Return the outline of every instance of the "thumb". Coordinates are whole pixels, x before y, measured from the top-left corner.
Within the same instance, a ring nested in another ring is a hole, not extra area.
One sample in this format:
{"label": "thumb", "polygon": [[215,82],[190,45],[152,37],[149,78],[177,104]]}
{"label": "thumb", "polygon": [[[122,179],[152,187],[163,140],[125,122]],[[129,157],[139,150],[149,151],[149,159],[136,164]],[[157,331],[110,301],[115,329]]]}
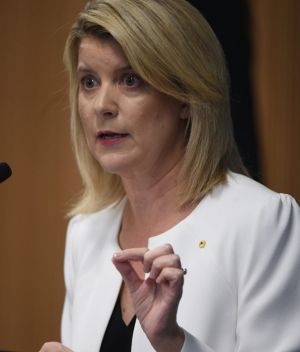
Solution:
{"label": "thumb", "polygon": [[113,255],[112,261],[116,268],[120,273],[126,285],[131,293],[136,291],[140,286],[142,284],[143,280],[141,280],[137,273],[129,261],[123,261],[118,260],[118,255],[117,253]]}

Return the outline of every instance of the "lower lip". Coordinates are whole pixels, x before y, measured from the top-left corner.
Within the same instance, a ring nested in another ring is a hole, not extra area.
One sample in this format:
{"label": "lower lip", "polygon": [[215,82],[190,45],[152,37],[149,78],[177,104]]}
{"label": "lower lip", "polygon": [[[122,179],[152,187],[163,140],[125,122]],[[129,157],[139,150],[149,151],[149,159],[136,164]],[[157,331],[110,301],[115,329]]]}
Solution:
{"label": "lower lip", "polygon": [[120,137],[104,138],[98,138],[99,142],[103,145],[108,146],[118,144],[122,142],[128,138],[128,136],[123,136],[125,137]]}

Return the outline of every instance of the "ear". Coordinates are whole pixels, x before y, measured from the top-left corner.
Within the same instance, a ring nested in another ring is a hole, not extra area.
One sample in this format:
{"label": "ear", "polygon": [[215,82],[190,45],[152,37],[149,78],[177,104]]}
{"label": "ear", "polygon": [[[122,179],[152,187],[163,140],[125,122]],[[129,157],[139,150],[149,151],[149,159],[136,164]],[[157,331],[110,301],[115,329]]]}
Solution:
{"label": "ear", "polygon": [[180,116],[180,118],[184,120],[188,119],[190,114],[190,110],[188,105],[187,103],[183,103],[181,107]]}

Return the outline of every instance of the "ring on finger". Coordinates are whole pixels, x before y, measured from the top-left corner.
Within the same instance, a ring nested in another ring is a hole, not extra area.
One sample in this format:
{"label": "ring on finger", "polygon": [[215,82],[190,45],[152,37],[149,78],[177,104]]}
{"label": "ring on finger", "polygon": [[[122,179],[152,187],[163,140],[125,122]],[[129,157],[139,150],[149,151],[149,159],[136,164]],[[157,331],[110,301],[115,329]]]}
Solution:
{"label": "ring on finger", "polygon": [[187,268],[181,268],[181,269],[183,273],[183,275],[186,275],[187,273]]}

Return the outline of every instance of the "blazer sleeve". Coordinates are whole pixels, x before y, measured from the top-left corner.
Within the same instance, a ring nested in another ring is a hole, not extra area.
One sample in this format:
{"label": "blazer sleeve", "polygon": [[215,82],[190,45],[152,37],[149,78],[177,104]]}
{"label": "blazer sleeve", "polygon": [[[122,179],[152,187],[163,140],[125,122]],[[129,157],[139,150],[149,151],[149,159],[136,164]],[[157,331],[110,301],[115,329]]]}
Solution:
{"label": "blazer sleeve", "polygon": [[185,330],[184,329],[185,340],[184,344],[182,348],[181,352],[214,352],[211,348],[202,342]]}
{"label": "blazer sleeve", "polygon": [[[238,295],[237,305],[238,305],[235,348],[233,352],[285,352],[300,351],[300,207],[290,195],[276,194],[269,198],[257,213],[255,221],[247,224],[251,231],[245,228],[245,243],[242,251],[237,285]],[[185,330],[185,342],[181,352],[213,352],[213,349]]]}
{"label": "blazer sleeve", "polygon": [[277,194],[267,201],[259,215],[256,222],[249,224],[253,229],[255,235],[248,240],[245,260],[241,269],[238,290],[238,310],[236,351],[242,352],[251,351],[270,351],[274,352],[295,351],[300,351],[300,208],[294,199],[290,195]]}

